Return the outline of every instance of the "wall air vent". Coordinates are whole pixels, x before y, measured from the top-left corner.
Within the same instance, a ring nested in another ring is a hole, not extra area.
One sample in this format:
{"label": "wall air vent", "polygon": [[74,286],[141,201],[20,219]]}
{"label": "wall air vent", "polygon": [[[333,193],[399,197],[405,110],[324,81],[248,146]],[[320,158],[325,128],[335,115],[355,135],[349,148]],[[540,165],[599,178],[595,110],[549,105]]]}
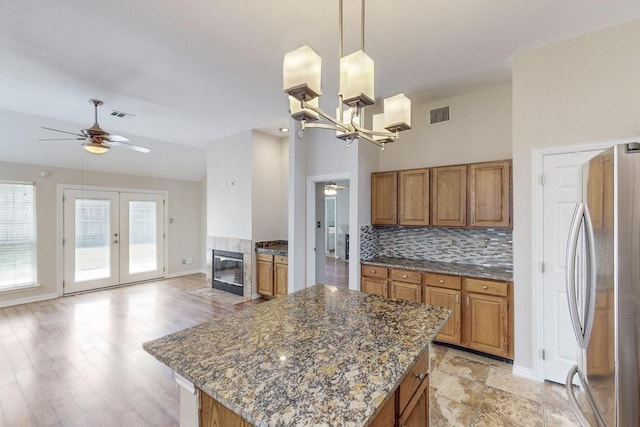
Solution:
{"label": "wall air vent", "polygon": [[110,114],[111,116],[121,118],[132,118],[136,116],[133,114],[115,110],[113,110]]}
{"label": "wall air vent", "polygon": [[449,106],[439,108],[430,110],[429,115],[429,124],[432,125],[448,122],[450,121],[450,115]]}

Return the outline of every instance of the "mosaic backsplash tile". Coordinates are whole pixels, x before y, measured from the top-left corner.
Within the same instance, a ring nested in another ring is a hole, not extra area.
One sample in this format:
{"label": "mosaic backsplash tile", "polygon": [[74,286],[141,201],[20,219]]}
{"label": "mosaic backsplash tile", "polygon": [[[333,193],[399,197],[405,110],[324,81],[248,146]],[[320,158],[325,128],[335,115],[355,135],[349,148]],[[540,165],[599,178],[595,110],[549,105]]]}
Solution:
{"label": "mosaic backsplash tile", "polygon": [[435,227],[423,228],[385,227],[363,226],[361,230],[361,259],[365,260],[381,256],[410,259],[460,263],[485,266],[512,268],[513,264],[512,235],[511,230],[440,228]]}

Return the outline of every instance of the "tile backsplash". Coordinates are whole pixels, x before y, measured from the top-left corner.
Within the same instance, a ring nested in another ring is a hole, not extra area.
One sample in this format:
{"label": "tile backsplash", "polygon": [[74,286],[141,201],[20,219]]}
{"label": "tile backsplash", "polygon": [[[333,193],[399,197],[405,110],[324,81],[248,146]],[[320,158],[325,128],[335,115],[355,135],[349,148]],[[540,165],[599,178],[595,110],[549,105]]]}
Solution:
{"label": "tile backsplash", "polygon": [[512,268],[513,264],[512,237],[512,230],[445,228],[431,227],[423,228],[386,227],[364,226],[361,230],[361,258],[365,260],[380,256],[398,257],[410,259],[460,263],[495,267]]}

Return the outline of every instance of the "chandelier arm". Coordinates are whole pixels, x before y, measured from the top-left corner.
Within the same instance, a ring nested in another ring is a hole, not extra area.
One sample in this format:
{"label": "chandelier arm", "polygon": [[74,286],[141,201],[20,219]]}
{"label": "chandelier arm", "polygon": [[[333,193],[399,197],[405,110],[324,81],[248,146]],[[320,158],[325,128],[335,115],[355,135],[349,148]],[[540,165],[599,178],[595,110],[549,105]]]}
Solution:
{"label": "chandelier arm", "polygon": [[[310,104],[303,100],[302,107],[313,111],[321,116],[328,121],[334,124],[338,127],[340,131],[347,131],[348,133],[353,132],[353,128],[346,124],[333,117],[321,109]],[[309,127],[309,124],[306,125]]]}
{"label": "chandelier arm", "polygon": [[380,136],[388,138],[393,141],[399,138],[398,132],[378,131],[370,130],[366,128],[358,126],[357,124],[352,121],[351,125],[355,128],[357,132],[361,134],[365,134],[371,136]]}
{"label": "chandelier arm", "polygon": [[318,128],[343,132],[345,131],[345,129],[341,127],[323,123],[306,123],[304,128]]}
{"label": "chandelier arm", "polygon": [[377,141],[366,135],[367,134],[358,133],[358,138],[363,139],[383,149],[384,149],[384,146],[385,142],[383,142]]}

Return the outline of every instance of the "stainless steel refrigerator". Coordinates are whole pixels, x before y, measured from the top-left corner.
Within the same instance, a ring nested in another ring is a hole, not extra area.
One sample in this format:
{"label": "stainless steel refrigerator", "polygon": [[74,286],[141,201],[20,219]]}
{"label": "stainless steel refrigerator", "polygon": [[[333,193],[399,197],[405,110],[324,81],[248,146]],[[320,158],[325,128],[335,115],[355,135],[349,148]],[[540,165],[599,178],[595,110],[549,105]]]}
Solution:
{"label": "stainless steel refrigerator", "polygon": [[617,145],[595,157],[583,166],[584,186],[583,202],[577,205],[569,235],[567,251],[567,290],[570,316],[579,347],[577,363],[569,372],[566,383],[567,394],[575,414],[583,425],[616,426],[640,426],[640,143]]}

